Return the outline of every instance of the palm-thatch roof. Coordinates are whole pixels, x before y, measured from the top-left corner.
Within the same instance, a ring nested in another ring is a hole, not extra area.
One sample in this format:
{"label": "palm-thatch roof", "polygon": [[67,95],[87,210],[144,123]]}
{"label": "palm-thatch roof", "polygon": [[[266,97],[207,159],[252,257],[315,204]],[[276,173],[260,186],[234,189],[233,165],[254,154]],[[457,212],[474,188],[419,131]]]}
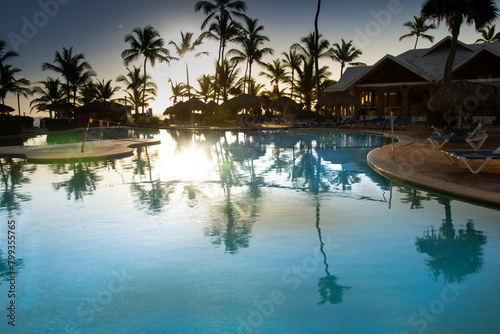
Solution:
{"label": "palm-thatch roof", "polygon": [[198,99],[194,97],[183,103],[190,111],[200,110],[198,111],[205,111],[207,110],[207,106],[205,103]]}
{"label": "palm-thatch roof", "polygon": [[11,112],[15,110],[15,109],[9,106],[2,104],[0,104],[0,112]]}
{"label": "palm-thatch roof", "polygon": [[454,109],[458,107],[464,107],[479,110],[486,110],[496,108],[496,94],[493,88],[485,85],[461,80],[462,81],[457,81],[441,89],[429,99],[428,108],[432,111],[444,111],[450,109]]}
{"label": "palm-thatch roof", "polygon": [[75,111],[77,113],[81,113],[104,112],[110,112],[117,113],[128,112],[134,108],[131,106],[126,106],[112,101],[104,102],[100,102],[96,101],[89,104],[76,108]]}
{"label": "palm-thatch roof", "polygon": [[214,101],[210,101],[206,104],[207,108],[207,111],[213,113],[217,111],[217,110],[220,106]]}
{"label": "palm-thatch roof", "polygon": [[349,107],[358,105],[359,101],[352,95],[348,93],[339,91],[340,92],[333,92],[325,96],[320,98],[316,106],[316,109],[320,109],[322,107],[330,108],[339,107]]}
{"label": "palm-thatch roof", "polygon": [[299,106],[297,102],[296,102],[292,99],[288,97],[283,96],[274,100],[270,100],[267,104],[267,106],[270,110],[279,111],[283,111],[285,107],[286,108],[291,109],[295,109]]}
{"label": "palm-thatch roof", "polygon": [[167,107],[163,113],[163,115],[176,115],[184,113],[190,112],[190,110],[186,104],[182,101],[180,101],[173,105],[174,106]]}
{"label": "palm-thatch roof", "polygon": [[245,109],[257,109],[262,108],[263,104],[267,101],[265,98],[249,94],[244,94],[233,98],[227,101],[222,104],[224,106],[228,109],[234,111],[239,111]]}

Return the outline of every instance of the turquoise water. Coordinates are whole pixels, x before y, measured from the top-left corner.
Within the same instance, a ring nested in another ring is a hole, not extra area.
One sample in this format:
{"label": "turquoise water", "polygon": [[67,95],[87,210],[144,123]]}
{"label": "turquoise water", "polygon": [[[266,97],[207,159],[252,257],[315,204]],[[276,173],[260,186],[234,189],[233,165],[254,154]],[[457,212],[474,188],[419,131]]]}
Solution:
{"label": "turquoise water", "polygon": [[[2,159],[0,250],[1,300],[0,332],[39,333],[499,333],[500,212],[395,183],[376,174],[366,165],[366,154],[386,140],[374,135],[316,132],[200,132],[163,130],[148,134],[131,131],[126,135],[160,138],[163,144],[136,150],[134,156],[116,160],[72,163],[34,164],[18,159]],[[8,266],[8,239],[14,231],[16,240],[12,275]],[[9,302],[15,301],[15,328],[9,324]],[[37,144],[52,140],[43,135],[30,141]],[[8,296],[14,287],[15,298]]]}

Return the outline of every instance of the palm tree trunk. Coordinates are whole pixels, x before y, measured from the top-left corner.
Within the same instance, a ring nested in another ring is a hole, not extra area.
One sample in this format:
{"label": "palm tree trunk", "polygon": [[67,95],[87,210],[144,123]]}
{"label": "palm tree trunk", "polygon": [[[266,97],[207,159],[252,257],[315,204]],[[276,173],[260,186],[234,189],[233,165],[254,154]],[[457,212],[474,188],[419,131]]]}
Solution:
{"label": "palm tree trunk", "polygon": [[414,46],[414,51],[416,49],[419,37],[417,34],[415,45]]}
{"label": "palm tree trunk", "polygon": [[250,90],[251,74],[251,69],[252,63],[250,60],[248,63],[248,94],[250,94]]}
{"label": "palm tree trunk", "polygon": [[187,62],[185,63],[186,67],[187,82],[188,96],[188,100],[191,99],[190,86],[189,81],[189,77],[188,64]]}
{"label": "palm tree trunk", "polygon": [[321,1],[322,0],[318,0],[317,13],[316,11],[315,22],[315,67],[316,77],[317,99],[319,100],[321,97],[320,83],[319,68],[319,47],[318,45],[319,41],[319,37],[318,20],[320,11]]}
{"label": "palm tree trunk", "polygon": [[19,92],[17,92],[17,96],[18,108],[18,113],[20,117],[21,115],[20,99]]}
{"label": "palm tree trunk", "polygon": [[452,28],[452,41],[449,54],[446,61],[444,75],[443,86],[447,86],[447,85],[451,84],[452,78],[452,73],[457,47],[458,41],[458,37],[460,30],[460,22],[455,21]]}
{"label": "palm tree trunk", "polygon": [[292,66],[292,76],[291,89],[290,98],[293,99],[294,87],[294,69]]}
{"label": "palm tree trunk", "polygon": [[145,58],[144,63],[144,76],[143,81],[144,81],[143,85],[142,108],[142,114],[144,114],[145,110],[145,98],[146,90],[147,76],[147,72],[146,68],[147,64],[147,58]]}

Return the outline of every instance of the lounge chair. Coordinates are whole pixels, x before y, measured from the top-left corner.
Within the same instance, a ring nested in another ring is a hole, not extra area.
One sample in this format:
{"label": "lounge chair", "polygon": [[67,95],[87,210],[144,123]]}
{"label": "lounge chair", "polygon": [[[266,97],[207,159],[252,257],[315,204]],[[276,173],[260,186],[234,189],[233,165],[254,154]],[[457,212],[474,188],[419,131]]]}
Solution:
{"label": "lounge chair", "polygon": [[458,129],[457,127],[453,127],[443,126],[445,127],[432,126],[433,129],[436,133],[436,135],[443,136],[450,136],[455,135],[464,136],[468,135],[474,131],[478,126],[480,126],[479,122],[476,122],[471,124],[472,125],[468,128],[462,129]]}
{"label": "lounge chair", "polygon": [[[460,162],[466,167],[474,174],[477,174],[482,171],[485,166],[494,159],[500,159],[500,147],[494,151],[442,151],[448,158],[451,162],[460,165]],[[476,169],[471,168],[471,162],[475,160],[483,160],[483,163]]]}
{"label": "lounge chair", "polygon": [[478,151],[489,135],[483,130],[481,130],[481,124],[478,124],[474,131],[466,135],[431,136],[427,140],[432,144],[435,149],[440,149],[447,143],[452,141],[455,142],[467,142],[474,150]]}

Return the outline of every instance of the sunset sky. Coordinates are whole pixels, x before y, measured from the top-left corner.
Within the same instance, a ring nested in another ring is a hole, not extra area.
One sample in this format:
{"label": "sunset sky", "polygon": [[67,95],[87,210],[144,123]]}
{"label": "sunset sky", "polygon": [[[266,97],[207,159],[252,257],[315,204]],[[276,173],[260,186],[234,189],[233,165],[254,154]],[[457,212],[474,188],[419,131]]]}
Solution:
{"label": "sunset sky", "polygon": [[[41,72],[41,63],[53,61],[55,53],[71,46],[75,53],[82,53],[97,73],[97,79],[114,80],[119,74],[127,74],[120,55],[128,46],[124,41],[124,36],[132,31],[133,27],[151,25],[156,28],[167,43],[172,40],[180,44],[180,32],[193,32],[197,37],[201,32],[200,27],[206,15],[193,10],[196,1],[186,0],[157,1],[153,0],[134,1],[130,0],[25,0],[21,1],[3,1],[0,16],[0,39],[7,41],[7,50],[17,50],[20,56],[8,62],[22,70],[21,74],[34,83],[49,76],[57,77],[56,73],[49,71]],[[371,65],[387,54],[397,55],[413,47],[415,40],[410,38],[399,42],[399,37],[410,31],[402,24],[419,14],[423,0],[403,0],[343,1],[323,0],[319,21],[320,32],[331,44],[345,40],[353,40],[354,46],[362,50],[363,54],[358,60]],[[271,41],[267,46],[274,49],[274,55],[264,58],[268,62],[279,57],[294,43],[314,30],[314,19],[317,1],[279,0],[247,0],[247,16],[259,19],[259,24],[265,27],[263,34],[269,37]],[[153,68],[148,64],[148,70],[159,87],[159,95],[152,105],[155,115],[161,115],[166,107],[171,105],[168,79],[177,82],[186,82],[184,62],[173,62],[169,65],[158,64]],[[194,59],[190,64],[190,83],[198,89],[195,79],[202,74],[213,74],[213,63],[217,56],[217,41],[206,40],[196,51],[210,51],[210,56]],[[460,40],[466,43],[473,43],[480,36],[472,26],[462,26]],[[326,59],[323,64],[329,66],[333,79],[338,80],[340,68],[339,64]],[[448,35],[447,27],[442,23],[438,30],[430,32],[438,41]],[[29,114],[29,100],[22,98],[21,111]],[[17,99],[9,94],[5,103],[17,108]],[[262,77],[256,77],[262,68],[254,65],[253,77],[269,85]],[[421,39],[418,46],[424,48],[431,46],[430,42]],[[175,55],[173,46],[166,47]],[[116,97],[124,96],[123,92],[119,92]],[[228,48],[237,47],[231,43]]]}

